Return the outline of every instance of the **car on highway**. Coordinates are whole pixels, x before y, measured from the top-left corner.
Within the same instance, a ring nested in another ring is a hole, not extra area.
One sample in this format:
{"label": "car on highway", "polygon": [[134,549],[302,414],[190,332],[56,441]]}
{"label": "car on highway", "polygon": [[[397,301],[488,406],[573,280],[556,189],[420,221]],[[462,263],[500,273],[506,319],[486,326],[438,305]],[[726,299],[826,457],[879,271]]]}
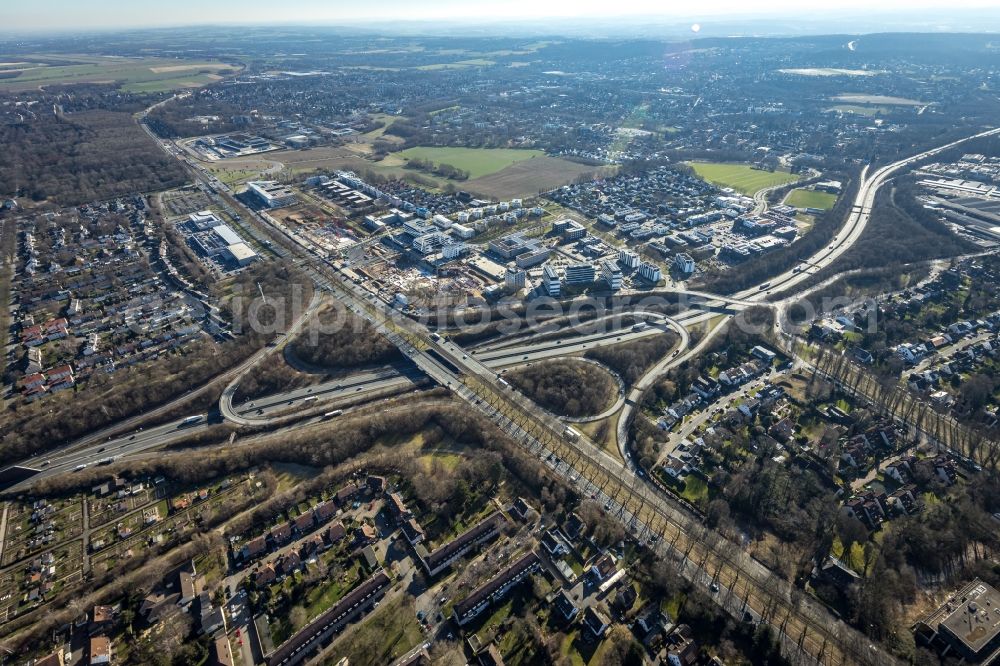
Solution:
{"label": "car on highway", "polygon": [[40,466],[43,467],[45,467],[51,464],[51,460],[47,459],[48,460],[43,461]]}
{"label": "car on highway", "polygon": [[85,463],[77,465],[74,469],[74,471],[81,471],[87,468],[89,466]]}

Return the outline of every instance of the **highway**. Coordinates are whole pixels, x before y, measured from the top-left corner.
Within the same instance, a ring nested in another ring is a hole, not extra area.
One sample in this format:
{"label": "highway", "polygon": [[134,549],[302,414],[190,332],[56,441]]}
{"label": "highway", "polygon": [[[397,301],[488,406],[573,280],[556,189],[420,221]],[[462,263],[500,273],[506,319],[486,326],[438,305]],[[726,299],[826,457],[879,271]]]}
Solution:
{"label": "highway", "polygon": [[[798,655],[810,663],[849,664],[897,663],[854,630],[833,617],[822,605],[799,591],[752,558],[736,544],[703,527],[698,517],[675,499],[662,493],[644,480],[644,472],[613,457],[579,434],[571,435],[565,426],[512,389],[496,370],[499,362],[522,363],[581,351],[593,345],[618,343],[627,336],[615,332],[585,336],[568,343],[535,343],[529,351],[519,348],[472,353],[429,332],[425,327],[397,313],[340,274],[338,269],[280,226],[273,226],[271,232],[286,237],[318,283],[370,322],[411,360],[415,367],[496,424],[528,453],[553,464],[555,472],[605,501],[605,507],[638,538],[647,541],[677,563],[681,574],[699,585],[710,579],[725,597],[716,600],[739,621],[745,612],[771,624],[787,654]],[[763,304],[769,292],[790,289],[831,264],[856,242],[867,225],[878,189],[894,174],[914,163],[973,138],[998,133],[996,128],[882,167],[869,177],[866,166],[852,211],[831,245],[809,259],[807,271],[789,271],[760,286],[728,296],[690,292],[713,303]],[[664,372],[699,353],[733,316],[696,311],[671,320],[668,325],[684,330],[684,326],[718,317],[720,321],[691,349],[684,331],[682,347],[652,368],[633,388],[618,421],[619,443],[641,396]],[[225,399],[219,404],[227,418],[246,416],[225,413]],[[72,461],[61,459],[58,464],[63,471]],[[268,225],[265,215],[253,218]],[[128,452],[133,444],[126,443],[121,450]],[[268,403],[266,409],[275,409],[281,405]],[[373,381],[396,381],[387,376]],[[174,423],[160,427],[178,429]],[[227,390],[239,384],[237,377]]]}

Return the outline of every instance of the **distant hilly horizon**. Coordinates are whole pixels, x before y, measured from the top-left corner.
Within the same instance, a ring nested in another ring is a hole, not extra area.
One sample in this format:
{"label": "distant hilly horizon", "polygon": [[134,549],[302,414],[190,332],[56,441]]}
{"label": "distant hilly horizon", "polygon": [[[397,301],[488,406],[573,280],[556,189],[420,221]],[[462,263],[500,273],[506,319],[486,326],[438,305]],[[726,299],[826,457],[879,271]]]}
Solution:
{"label": "distant hilly horizon", "polygon": [[100,33],[161,32],[203,30],[211,31],[241,28],[278,30],[293,29],[344,31],[389,35],[437,36],[534,36],[582,38],[694,39],[708,37],[781,37],[831,35],[858,35],[889,32],[1000,34],[1000,12],[982,9],[922,10],[905,15],[876,9],[866,13],[829,11],[798,17],[781,14],[756,14],[705,16],[674,16],[652,15],[647,16],[521,19],[489,21],[475,20],[434,21],[365,19],[307,24],[303,21],[269,22],[198,23],[152,26],[117,27],[104,30],[11,30],[6,41],[26,37],[85,35]]}

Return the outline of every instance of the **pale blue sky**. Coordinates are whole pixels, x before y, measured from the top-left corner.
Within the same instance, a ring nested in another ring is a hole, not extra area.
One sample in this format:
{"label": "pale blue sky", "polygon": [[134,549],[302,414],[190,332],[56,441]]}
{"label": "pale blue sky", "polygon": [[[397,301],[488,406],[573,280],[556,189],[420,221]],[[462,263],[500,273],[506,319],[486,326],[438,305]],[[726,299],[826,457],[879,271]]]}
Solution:
{"label": "pale blue sky", "polygon": [[331,0],[172,0],[155,3],[138,0],[1,0],[7,6],[2,10],[4,27],[9,31],[83,29],[201,24],[262,23],[336,24],[370,20],[452,20],[475,21],[568,17],[581,18],[609,16],[623,17],[654,16],[666,19],[693,20],[730,15],[786,13],[805,16],[818,11],[897,11],[909,13],[921,9],[986,8],[996,7],[996,0],[839,0],[832,3],[827,0],[700,0],[696,2],[669,0],[505,0],[489,2],[478,0],[378,0],[374,2]]}

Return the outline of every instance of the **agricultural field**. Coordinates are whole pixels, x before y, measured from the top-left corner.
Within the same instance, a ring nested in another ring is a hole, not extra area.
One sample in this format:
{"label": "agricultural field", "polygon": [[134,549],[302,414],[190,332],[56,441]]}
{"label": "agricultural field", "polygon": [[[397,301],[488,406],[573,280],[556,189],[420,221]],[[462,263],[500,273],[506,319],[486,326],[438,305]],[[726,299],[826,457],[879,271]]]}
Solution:
{"label": "agricultural field", "polygon": [[606,177],[614,174],[616,167],[600,167],[586,165],[556,157],[541,156],[512,164],[498,172],[468,181],[462,185],[462,189],[468,190],[479,195],[503,200],[518,197],[527,197],[571,183],[585,175],[593,175],[597,177]]}
{"label": "agricultural field", "polygon": [[925,103],[917,100],[904,98],[893,96],[858,94],[842,94],[832,98],[838,102],[842,102],[850,104],[878,104],[889,105],[912,106],[919,106]]}
{"label": "agricultural field", "polygon": [[880,114],[887,114],[892,112],[892,108],[885,106],[862,106],[858,105],[840,104],[825,110],[825,112],[833,112],[848,113],[866,116],[874,116]]}
{"label": "agricultural field", "polygon": [[159,58],[133,58],[98,56],[50,56],[41,55],[18,58],[0,56],[0,90],[19,91],[34,89],[40,86],[91,83],[118,83],[123,90],[134,92],[159,92],[204,86],[238,70],[237,66],[215,61],[187,61]]}
{"label": "agricultural field", "polygon": [[729,163],[690,162],[688,163],[699,177],[720,187],[728,187],[744,194],[751,195],[762,189],[791,183],[797,181],[799,176],[783,171],[768,171],[755,169],[745,164]]}
{"label": "agricultural field", "polygon": [[784,201],[785,204],[801,208],[812,208],[825,210],[829,210],[835,205],[837,198],[835,194],[824,192],[805,189],[796,189],[788,194]]}
{"label": "agricultural field", "polygon": [[544,156],[543,151],[537,150],[472,148],[456,147],[429,147],[417,146],[395,154],[406,160],[414,159],[428,160],[436,165],[448,164],[458,169],[469,172],[470,179],[476,179],[493,174],[522,161]]}
{"label": "agricultural field", "polygon": [[480,58],[466,60],[448,63],[438,63],[419,66],[415,68],[424,71],[432,71],[448,69],[461,69],[473,67],[483,67],[495,65],[496,61]]}

